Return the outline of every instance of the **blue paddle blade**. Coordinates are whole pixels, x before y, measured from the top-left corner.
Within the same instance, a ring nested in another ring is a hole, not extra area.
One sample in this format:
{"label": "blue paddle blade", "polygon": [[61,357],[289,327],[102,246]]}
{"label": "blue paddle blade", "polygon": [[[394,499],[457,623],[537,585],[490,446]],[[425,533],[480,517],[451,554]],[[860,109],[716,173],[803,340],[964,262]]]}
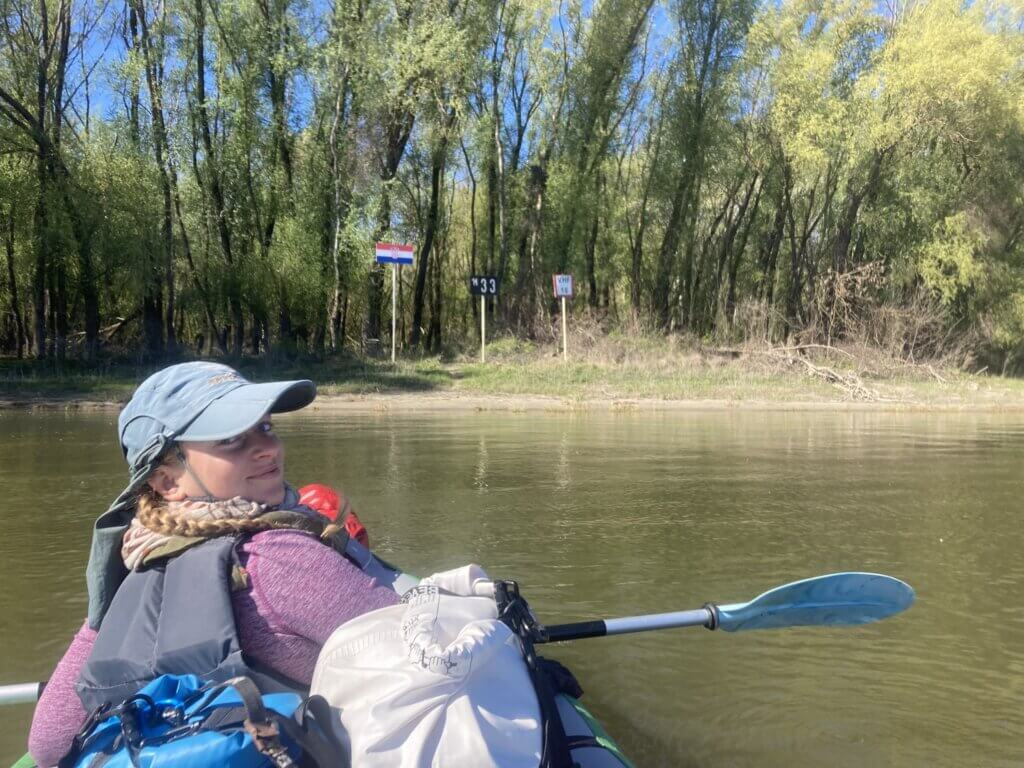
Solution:
{"label": "blue paddle blade", "polygon": [[859,625],[883,619],[909,608],[915,600],[914,590],[901,580],[885,575],[855,572],[847,572],[826,575],[795,582],[775,588],[764,593],[748,603],[719,606],[719,628],[729,632],[736,631],[807,625]]}

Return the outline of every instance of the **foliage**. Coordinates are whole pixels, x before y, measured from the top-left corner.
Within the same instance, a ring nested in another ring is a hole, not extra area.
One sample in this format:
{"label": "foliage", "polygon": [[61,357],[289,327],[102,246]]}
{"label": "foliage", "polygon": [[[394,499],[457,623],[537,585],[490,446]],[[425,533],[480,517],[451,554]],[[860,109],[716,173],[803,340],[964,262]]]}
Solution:
{"label": "foliage", "polygon": [[915,355],[915,340],[889,338],[925,302],[934,332],[1011,371],[1024,349],[1024,79],[1020,5],[998,1],[937,0],[884,6],[862,0],[611,0],[547,2],[540,0],[342,0],[328,5],[301,0],[172,0],[95,6],[76,0],[51,8],[1,1],[0,62],[0,346],[4,352],[91,359],[100,347],[153,358],[201,341],[203,354],[280,353],[289,358],[376,348],[387,328],[389,282],[370,262],[374,238],[415,242],[422,267],[402,272],[398,327],[404,338],[436,350],[472,349],[479,331],[478,306],[465,292],[470,271],[500,275],[503,290],[488,315],[512,355],[519,339],[547,340],[558,317],[549,286],[551,272],[574,273],[578,297],[602,332],[638,326],[706,338],[851,338],[873,327],[891,346]]}

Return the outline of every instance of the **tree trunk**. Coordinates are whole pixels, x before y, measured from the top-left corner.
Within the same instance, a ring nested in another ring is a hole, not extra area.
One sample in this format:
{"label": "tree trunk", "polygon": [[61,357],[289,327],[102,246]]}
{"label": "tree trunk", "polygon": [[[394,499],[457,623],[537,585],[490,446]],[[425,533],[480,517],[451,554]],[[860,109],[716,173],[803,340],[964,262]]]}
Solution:
{"label": "tree trunk", "polygon": [[55,293],[53,305],[54,311],[54,354],[58,364],[62,364],[66,359],[69,322],[68,309],[67,266],[63,259],[59,259],[55,268],[56,276]]}
{"label": "tree trunk", "polygon": [[[412,112],[401,112],[397,114],[389,113],[386,119],[386,136],[385,153],[380,168],[380,178],[382,185],[382,193],[375,239],[380,242],[390,230],[391,209],[388,185],[395,177],[413,127],[415,116]],[[381,346],[382,314],[382,305],[384,290],[384,266],[375,263],[369,272],[367,293],[368,305],[367,323],[365,330],[365,340],[367,351],[371,354],[379,353]]]}
{"label": "tree trunk", "polygon": [[442,264],[443,245],[439,243],[436,249],[436,255],[432,267],[431,284],[432,288],[431,317],[426,346],[430,350],[436,353],[440,352],[443,343],[442,336],[443,271]]}
{"label": "tree trunk", "polygon": [[599,298],[595,267],[596,257],[596,246],[599,227],[599,216],[595,210],[590,232],[584,247],[585,267],[588,290],[587,298],[588,306],[591,310],[596,310],[599,304]]}
{"label": "tree trunk", "polygon": [[738,245],[734,250],[730,263],[728,275],[728,288],[725,303],[724,315],[728,323],[732,324],[736,305],[737,279],[739,265],[746,248],[750,232],[757,215],[762,192],[764,188],[763,182],[758,188],[757,193],[752,204],[751,210]]}
{"label": "tree trunk", "polygon": [[228,269],[227,288],[229,310],[233,332],[231,342],[231,353],[236,357],[241,355],[244,338],[244,323],[240,284],[236,272],[232,247],[232,235],[227,216],[226,203],[211,137],[209,118],[206,105],[205,72],[205,0],[195,0],[196,88],[197,108],[207,171],[204,180],[214,204],[214,211],[222,254]]}
{"label": "tree trunk", "polygon": [[[477,243],[476,220],[476,208],[477,186],[476,178],[473,172],[472,165],[464,142],[460,142],[468,174],[471,182],[470,215],[470,275],[477,274]],[[474,321],[478,321],[479,315],[476,301],[472,300],[469,303]]]}
{"label": "tree trunk", "polygon": [[847,261],[850,246],[860,207],[865,199],[873,193],[880,179],[883,163],[889,150],[875,151],[867,181],[861,189],[855,190],[852,183],[847,184],[847,200],[833,247],[833,267],[837,273],[841,274],[847,271]]}
{"label": "tree trunk", "polygon": [[346,291],[343,298],[339,336],[340,342],[339,350],[344,347],[344,341],[346,337],[348,308],[349,306],[349,293]]}
{"label": "tree trunk", "polygon": [[250,352],[253,357],[259,357],[263,335],[263,327],[264,323],[259,313],[253,310],[251,319],[250,336]]}
{"label": "tree trunk", "polygon": [[[277,354],[293,360],[298,354],[298,341],[296,331],[293,324],[292,314],[290,310],[290,300],[285,283],[282,279],[278,284],[278,335]],[[266,339],[269,346],[269,324],[264,320],[266,327]]]}
{"label": "tree trunk", "polygon": [[69,195],[65,192],[65,203],[68,207],[77,241],[80,291],[84,302],[85,328],[85,338],[83,352],[84,359],[91,363],[97,359],[99,351],[100,318],[99,291],[92,253],[93,230],[87,230],[78,211],[71,208],[72,202]]}
{"label": "tree trunk", "polygon": [[9,304],[15,328],[16,339],[15,343],[16,355],[18,359],[22,359],[24,355],[25,331],[18,292],[14,261],[15,231],[15,211],[12,204],[5,240],[7,275],[10,288],[10,297]]}
{"label": "tree trunk", "polygon": [[[140,83],[136,68],[132,68],[129,81],[129,134],[132,145],[137,151],[141,143],[140,111]],[[138,21],[134,3],[129,2],[128,24],[129,30],[129,35],[125,35],[125,47],[130,50],[136,48],[139,40]]]}
{"label": "tree trunk", "polygon": [[[745,219],[748,207],[759,177],[756,171],[734,216],[731,211],[735,206],[734,198],[735,192],[730,197],[729,205],[730,213],[726,221],[726,228],[719,249],[716,270],[714,288],[711,295],[712,305],[715,315],[712,321],[716,324],[725,304],[722,289],[723,273],[730,276],[735,239]],[[730,271],[725,271],[728,264]]]}
{"label": "tree trunk", "polygon": [[596,310],[599,304],[599,298],[596,277],[596,248],[599,231],[601,190],[603,181],[601,172],[595,175],[594,203],[591,209],[593,218],[591,229],[584,247],[586,274],[588,289],[588,305],[591,310]]}
{"label": "tree trunk", "polygon": [[532,336],[536,317],[536,278],[535,274],[537,245],[541,233],[543,204],[548,175],[543,165],[530,165],[530,175],[528,200],[529,204],[519,250],[519,264],[516,283],[517,309],[517,321],[520,329]]}
{"label": "tree trunk", "polygon": [[56,323],[55,300],[56,295],[55,272],[53,265],[50,265],[46,278],[46,298],[47,332],[48,336],[46,356],[52,358],[55,356],[54,341],[56,337]]}
{"label": "tree trunk", "polygon": [[[368,308],[367,323],[365,333],[365,349],[368,354],[374,355],[379,354],[382,347],[381,333],[382,329],[382,306],[384,287],[384,266],[375,262],[371,267],[368,278]],[[387,186],[382,189],[381,201],[378,210],[378,221],[375,236],[375,241],[381,241],[390,229],[390,198]]]}
{"label": "tree trunk", "polygon": [[[158,270],[154,269],[149,277],[154,280],[162,280],[167,299],[165,307],[166,351],[173,356],[177,351],[177,343],[174,325],[175,305],[173,258],[173,210],[169,150],[162,106],[162,84],[159,78],[160,68],[157,63],[157,57],[162,55],[162,45],[155,51],[149,28],[144,0],[131,0],[140,36],[139,40],[143,55],[151,106],[152,132],[152,144],[159,174],[162,197],[161,246],[162,276],[158,277]],[[163,352],[163,348],[150,347],[149,352],[153,355]],[[156,288],[147,286],[146,291],[155,292]]]}
{"label": "tree trunk", "polygon": [[781,247],[787,215],[788,201],[789,197],[786,191],[790,183],[790,177],[788,172],[783,171],[783,187],[776,202],[775,214],[773,224],[762,249],[761,262],[763,277],[763,281],[759,298],[765,301],[768,311],[774,306],[777,259]]}
{"label": "tree trunk", "polygon": [[671,325],[670,299],[671,285],[675,268],[675,263],[680,241],[683,218],[689,187],[689,174],[684,171],[681,175],[673,195],[671,210],[659,251],[653,296],[653,305],[658,326],[664,331],[668,331]]}
{"label": "tree trunk", "polygon": [[438,222],[440,190],[443,179],[448,139],[444,138],[434,153],[431,172],[431,192],[423,239],[420,249],[414,295],[414,302],[410,346],[414,348],[419,346],[421,339],[427,272]]}
{"label": "tree trunk", "polygon": [[[36,175],[38,188],[34,218],[35,230],[33,240],[36,258],[33,278],[35,334],[35,355],[37,359],[45,359],[47,355],[47,326],[46,299],[47,275],[50,245],[49,218],[47,214],[49,177],[47,156],[50,150],[48,143],[39,142],[37,146],[36,155]],[[37,123],[39,135],[45,136],[48,95],[48,81],[43,51],[49,42],[40,37],[40,58],[37,76]]]}
{"label": "tree trunk", "polygon": [[487,273],[497,261],[495,257],[496,245],[497,202],[498,188],[497,174],[494,165],[494,158],[492,157],[487,168],[487,249],[485,263],[482,270]]}
{"label": "tree trunk", "polygon": [[343,347],[344,339],[341,329],[341,305],[343,292],[347,295],[347,289],[344,285],[341,264],[341,239],[343,224],[348,215],[351,196],[351,190],[342,183],[342,166],[338,143],[342,126],[347,122],[348,86],[349,79],[346,73],[336,95],[329,141],[332,183],[331,232],[331,263],[333,275],[333,286],[327,312],[331,351],[338,352]]}

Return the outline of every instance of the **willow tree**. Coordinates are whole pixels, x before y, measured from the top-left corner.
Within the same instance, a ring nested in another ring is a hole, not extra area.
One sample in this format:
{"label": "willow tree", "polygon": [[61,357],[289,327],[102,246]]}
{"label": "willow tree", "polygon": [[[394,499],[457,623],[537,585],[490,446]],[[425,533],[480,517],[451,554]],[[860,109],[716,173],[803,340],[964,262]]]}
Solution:
{"label": "willow tree", "polygon": [[[393,5],[370,3],[362,20],[363,28],[362,64],[356,88],[358,109],[369,130],[368,142],[374,154],[379,182],[379,193],[374,240],[384,239],[392,226],[392,188],[417,119],[428,109],[435,110],[441,100],[440,113],[446,115],[452,110],[443,106],[444,101],[459,93],[459,81],[465,78],[467,63],[479,49],[478,21],[472,5],[466,2],[431,0],[427,2],[401,2]],[[375,264],[370,269],[367,287],[367,313],[365,337],[371,350],[377,346],[381,337],[384,269]]]}
{"label": "willow tree", "polygon": [[[685,325],[688,320],[694,282],[694,257],[696,246],[696,219],[700,206],[701,192],[709,149],[717,139],[717,128],[725,117],[730,72],[741,52],[754,8],[751,0],[707,0],[697,3],[676,3],[672,10],[680,41],[672,71],[673,81],[666,108],[670,111],[672,142],[669,153],[673,177],[665,225],[658,250],[652,303],[658,325],[666,330],[673,325],[673,307],[684,307],[675,320]],[[681,265],[678,258],[681,245],[684,251]]]}
{"label": "willow tree", "polygon": [[878,96],[872,100],[872,138],[877,146],[892,146],[891,163],[880,176],[889,186],[890,210],[903,225],[898,232],[903,248],[883,251],[905,285],[922,284],[950,314],[951,322],[984,321],[983,333],[1001,335],[998,345],[1008,352],[1016,351],[1016,344],[1008,344],[1005,329],[1018,323],[1021,288],[1017,277],[1023,261],[1019,238],[1024,222],[1019,204],[1020,188],[1017,172],[1024,149],[1019,102],[1023,81],[1018,10],[998,2],[966,6],[947,0],[937,1],[909,9],[895,25],[872,78],[864,82],[864,93]]}

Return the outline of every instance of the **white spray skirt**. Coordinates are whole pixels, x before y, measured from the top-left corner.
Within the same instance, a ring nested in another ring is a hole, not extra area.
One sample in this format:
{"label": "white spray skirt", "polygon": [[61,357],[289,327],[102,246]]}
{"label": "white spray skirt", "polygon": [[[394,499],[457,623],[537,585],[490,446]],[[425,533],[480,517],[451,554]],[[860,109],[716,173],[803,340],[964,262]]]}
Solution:
{"label": "white spray skirt", "polygon": [[415,768],[465,766],[480,768],[536,768],[541,758],[542,736],[539,705],[523,658],[520,640],[497,617],[492,584],[478,566],[467,567],[429,577],[405,596],[406,603],[381,609],[356,618],[337,629],[323,646],[313,677],[311,693],[323,696],[333,708],[335,730],[350,755],[352,768]]}

